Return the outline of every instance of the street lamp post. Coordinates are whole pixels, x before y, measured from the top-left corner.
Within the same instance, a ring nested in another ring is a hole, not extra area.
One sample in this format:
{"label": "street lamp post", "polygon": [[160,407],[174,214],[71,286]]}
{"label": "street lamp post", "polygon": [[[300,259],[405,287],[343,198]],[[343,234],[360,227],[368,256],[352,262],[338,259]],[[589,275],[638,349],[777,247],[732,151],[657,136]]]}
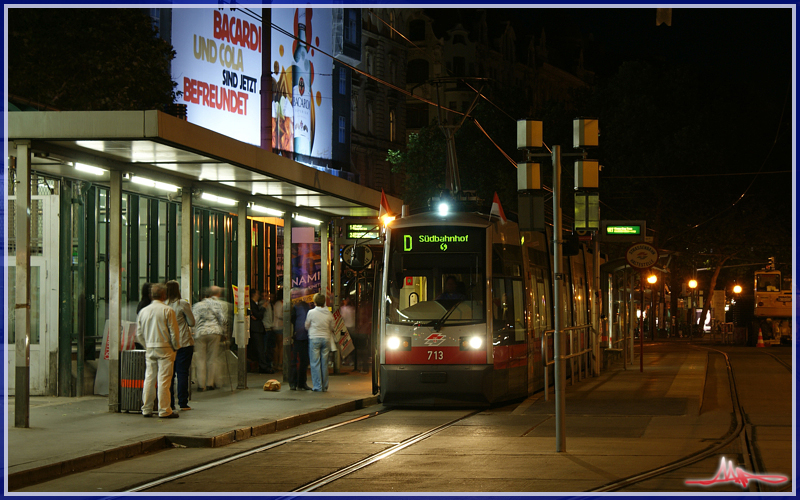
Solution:
{"label": "street lamp post", "polygon": [[690,308],[690,319],[691,317],[690,326],[690,339],[694,340],[693,337],[695,326],[695,311],[696,303],[694,303],[694,297],[695,291],[697,287],[697,282],[695,279],[691,279],[688,283],[688,287],[691,289],[689,302]]}

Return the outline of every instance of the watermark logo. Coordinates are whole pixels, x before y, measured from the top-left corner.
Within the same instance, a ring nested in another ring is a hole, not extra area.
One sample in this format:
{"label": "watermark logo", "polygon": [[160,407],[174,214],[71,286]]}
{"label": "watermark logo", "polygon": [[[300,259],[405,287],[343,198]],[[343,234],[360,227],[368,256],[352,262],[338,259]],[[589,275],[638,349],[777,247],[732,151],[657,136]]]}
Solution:
{"label": "watermark logo", "polygon": [[703,486],[710,486],[715,484],[730,483],[735,483],[739,485],[745,490],[748,486],[750,481],[759,481],[771,484],[781,484],[788,481],[787,477],[780,475],[763,475],[753,474],[745,471],[739,467],[734,467],[733,462],[722,457],[720,462],[720,466],[716,474],[712,479],[704,480],[685,480],[686,485],[695,484]]}

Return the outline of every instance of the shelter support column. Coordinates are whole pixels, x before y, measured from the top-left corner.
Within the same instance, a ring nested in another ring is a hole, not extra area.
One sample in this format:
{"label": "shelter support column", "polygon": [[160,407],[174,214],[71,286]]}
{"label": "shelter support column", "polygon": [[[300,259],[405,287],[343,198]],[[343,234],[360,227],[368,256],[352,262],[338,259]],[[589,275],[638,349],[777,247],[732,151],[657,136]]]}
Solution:
{"label": "shelter support column", "polygon": [[249,305],[245,300],[245,292],[247,284],[248,270],[246,265],[247,261],[247,201],[240,201],[238,207],[237,249],[238,263],[238,274],[237,278],[238,288],[237,292],[238,296],[237,300],[239,305],[235,320],[235,327],[234,334],[238,350],[237,389],[247,389],[247,361],[246,354],[247,350],[246,339],[247,333],[245,329],[245,315]]}
{"label": "shelter support column", "polygon": [[[122,215],[121,211],[122,193],[122,171],[110,170],[109,208],[109,395],[108,406],[109,412],[120,412],[120,359],[121,307],[122,257],[121,253],[122,243]],[[82,379],[77,383],[82,386]]]}
{"label": "shelter support column", "polygon": [[30,402],[30,332],[31,325],[30,310],[31,306],[30,291],[30,220],[31,186],[30,166],[31,154],[29,141],[16,141],[15,211],[15,242],[16,260],[15,289],[15,427],[29,428]]}
{"label": "shelter support column", "polygon": [[292,306],[291,301],[291,254],[292,232],[292,217],[291,213],[287,212],[284,217],[283,259],[283,294],[282,298],[283,310],[283,336],[284,340],[283,351],[283,382],[286,383],[290,381],[289,370],[289,357],[291,346],[286,343],[287,339],[291,339],[293,325],[291,323],[291,310]]}
{"label": "shelter support column", "polygon": [[190,187],[183,187],[181,195],[181,277],[181,297],[187,300],[191,303],[193,299],[193,274],[194,269],[193,262],[193,214],[192,193]]}

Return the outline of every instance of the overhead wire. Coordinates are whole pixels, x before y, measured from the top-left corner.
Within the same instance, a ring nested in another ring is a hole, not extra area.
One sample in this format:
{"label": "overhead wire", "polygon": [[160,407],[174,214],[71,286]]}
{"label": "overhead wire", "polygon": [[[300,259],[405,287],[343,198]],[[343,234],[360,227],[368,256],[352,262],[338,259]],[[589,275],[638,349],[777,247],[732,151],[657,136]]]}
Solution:
{"label": "overhead wire", "polygon": [[[342,65],[357,73],[375,81],[408,97],[457,115],[469,117],[478,129],[513,166],[517,169],[517,162],[508,154],[499,145],[482,126],[474,116],[455,110],[423,98],[372,75],[340,60],[336,60]],[[392,32],[396,33],[414,47],[424,53],[425,51],[393,27],[370,9],[369,13],[388,27]],[[465,80],[461,80],[484,100],[511,119],[517,121],[510,114],[501,108],[482,93],[477,90]],[[270,24],[271,29],[301,43],[307,43],[285,29],[271,22]],[[263,17],[247,8],[237,8],[253,18],[263,23]],[[334,60],[334,56],[316,47],[314,50]],[[552,188],[543,185],[544,190],[552,193]],[[544,144],[548,152],[552,153],[550,147]],[[446,71],[452,75],[452,71],[445,67]]]}
{"label": "overhead wire", "polygon": [[760,167],[747,187],[744,191],[731,205],[724,208],[714,215],[700,223],[696,224],[681,232],[668,238],[664,243],[678,236],[680,236],[705,224],[715,219],[735,206],[743,199],[752,187],[758,177],[762,172],[776,145],[780,136],[780,130],[783,122],[783,118],[785,114],[787,101],[791,90],[791,84],[787,89],[778,124],[775,136],[769,150],[766,155]]}

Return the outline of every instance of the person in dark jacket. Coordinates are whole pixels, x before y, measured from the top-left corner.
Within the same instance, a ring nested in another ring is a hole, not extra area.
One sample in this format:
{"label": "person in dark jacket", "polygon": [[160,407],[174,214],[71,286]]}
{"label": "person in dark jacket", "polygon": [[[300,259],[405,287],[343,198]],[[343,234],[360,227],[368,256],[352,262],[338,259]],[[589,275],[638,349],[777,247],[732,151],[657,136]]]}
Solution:
{"label": "person in dark jacket", "polygon": [[137,316],[143,308],[148,306],[152,302],[151,293],[151,283],[144,283],[142,286],[141,295],[141,299],[137,306],[136,312]]}
{"label": "person in dark jacket", "polygon": [[259,373],[274,373],[274,370],[270,367],[267,355],[267,333],[264,327],[263,320],[265,312],[264,308],[260,304],[261,292],[258,290],[253,290],[250,296],[251,301],[250,308],[250,336],[254,343],[257,354]]}
{"label": "person in dark jacket", "polygon": [[290,390],[311,390],[312,388],[307,385],[307,371],[309,364],[309,345],[308,334],[305,324],[306,317],[310,307],[308,303],[304,301],[300,301],[292,308],[291,319],[294,330],[292,348],[289,362]]}

